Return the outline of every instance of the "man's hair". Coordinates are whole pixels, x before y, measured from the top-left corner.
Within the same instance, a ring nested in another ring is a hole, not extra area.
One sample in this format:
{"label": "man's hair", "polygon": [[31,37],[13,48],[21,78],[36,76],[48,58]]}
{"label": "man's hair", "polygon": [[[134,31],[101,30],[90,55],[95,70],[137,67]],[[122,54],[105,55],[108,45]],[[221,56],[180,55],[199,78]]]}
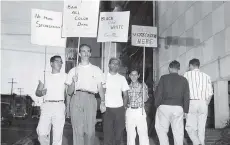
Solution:
{"label": "man's hair", "polygon": [[169,65],[169,68],[173,68],[179,70],[180,70],[180,63],[177,61],[176,60],[172,61]]}
{"label": "man's hair", "polygon": [[81,44],[79,47],[79,52],[81,52],[81,48],[83,47],[87,47],[90,48],[90,53],[92,50],[92,49],[90,45],[86,44]]}
{"label": "man's hair", "polygon": [[137,67],[132,67],[128,70],[128,74],[130,74],[134,71],[136,71],[138,74],[139,76],[141,72],[139,68]]}
{"label": "man's hair", "polygon": [[50,62],[54,62],[56,58],[58,58],[62,59],[61,56],[57,55],[55,55],[50,58]]}
{"label": "man's hair", "polygon": [[119,63],[120,66],[121,64],[121,60],[119,58],[114,57],[110,58],[109,63],[110,65],[113,60],[117,60]]}
{"label": "man's hair", "polygon": [[[134,71],[135,71],[139,74],[137,75],[141,75],[141,72],[139,68],[137,67],[131,67],[128,71],[128,75],[129,75]],[[137,81],[140,83],[142,83],[142,78],[139,77]],[[128,82],[129,85],[131,82],[131,80],[128,76],[128,80],[127,78]]]}
{"label": "man's hair", "polygon": [[200,63],[199,59],[193,58],[195,59],[191,59],[189,62],[189,65],[191,65],[195,66],[199,68],[200,67]]}

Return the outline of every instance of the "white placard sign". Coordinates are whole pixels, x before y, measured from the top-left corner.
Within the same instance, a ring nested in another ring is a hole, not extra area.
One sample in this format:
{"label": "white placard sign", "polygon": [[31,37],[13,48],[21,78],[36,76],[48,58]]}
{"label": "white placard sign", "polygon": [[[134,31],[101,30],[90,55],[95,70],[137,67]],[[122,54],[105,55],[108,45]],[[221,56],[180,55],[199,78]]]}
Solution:
{"label": "white placard sign", "polygon": [[131,42],[133,46],[151,47],[157,47],[157,28],[155,27],[146,26],[142,26],[132,25],[132,29]]}
{"label": "white placard sign", "polygon": [[127,42],[128,38],[128,34],[129,22],[130,11],[126,11],[122,12],[101,12],[100,14],[98,36],[97,42]]}
{"label": "white placard sign", "polygon": [[99,12],[99,5],[100,1],[98,0],[66,0],[64,1],[63,18],[63,23],[62,36],[65,37],[97,37],[98,18]]}
{"label": "white placard sign", "polygon": [[45,10],[37,9],[32,9],[31,14],[31,43],[34,44],[45,46],[51,46],[66,47],[66,38],[62,38],[61,35],[62,18],[62,14],[61,12],[57,12]]}

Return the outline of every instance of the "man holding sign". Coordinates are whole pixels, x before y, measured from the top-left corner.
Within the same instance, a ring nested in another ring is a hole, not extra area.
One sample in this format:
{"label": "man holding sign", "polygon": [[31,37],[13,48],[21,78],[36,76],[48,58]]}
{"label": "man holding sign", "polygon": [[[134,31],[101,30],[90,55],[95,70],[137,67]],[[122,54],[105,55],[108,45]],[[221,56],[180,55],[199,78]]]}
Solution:
{"label": "man holding sign", "polygon": [[64,96],[65,92],[65,86],[66,74],[64,73],[60,73],[60,71],[62,67],[62,62],[63,64],[61,57],[57,55],[56,55],[52,57],[51,56],[50,63],[52,68],[52,72],[47,74],[46,78],[44,83],[42,83],[43,79],[40,79],[39,82],[36,92],[36,96],[41,97],[42,97],[43,102],[41,106],[41,113],[37,129],[38,138],[41,145],[49,145],[50,139],[49,137],[51,128],[51,123],[53,127],[53,145],[61,145],[62,143],[62,139],[63,131],[65,120],[65,106],[64,102],[65,98]]}
{"label": "man holding sign", "polygon": [[70,109],[71,119],[73,131],[73,145],[93,145],[95,141],[95,128],[96,120],[97,102],[95,96],[95,94],[99,92],[100,97],[102,102],[104,102],[104,92],[102,86],[103,78],[103,74],[99,67],[92,65],[89,61],[91,54],[91,47],[83,43],[79,48],[79,55],[81,59],[80,64],[76,67],[72,68],[69,72],[67,78],[66,83],[68,87],[67,91],[70,96],[72,96],[70,103]]}
{"label": "man holding sign", "polygon": [[104,119],[103,129],[104,137],[104,145],[120,145],[122,141],[122,138],[123,132],[125,128],[125,109],[127,108],[128,100],[128,94],[129,86],[124,76],[123,76],[118,73],[121,63],[120,59],[113,57],[109,60],[109,73],[105,75],[106,79],[104,87],[106,89],[105,98],[106,112],[105,110]]}
{"label": "man holding sign", "polygon": [[[129,72],[129,77],[131,80],[130,84],[129,85],[130,88],[128,92],[129,102],[128,107],[126,111],[126,120],[127,140],[127,145],[135,145],[136,132],[136,128],[137,128],[137,132],[139,136],[139,144],[142,145],[149,145],[148,130],[146,118],[146,111],[142,109],[144,109],[144,101],[145,103],[148,99],[149,98],[148,93],[148,89],[147,85],[143,82],[140,81],[140,70],[137,68],[131,68]],[[144,94],[143,92],[144,90]]]}

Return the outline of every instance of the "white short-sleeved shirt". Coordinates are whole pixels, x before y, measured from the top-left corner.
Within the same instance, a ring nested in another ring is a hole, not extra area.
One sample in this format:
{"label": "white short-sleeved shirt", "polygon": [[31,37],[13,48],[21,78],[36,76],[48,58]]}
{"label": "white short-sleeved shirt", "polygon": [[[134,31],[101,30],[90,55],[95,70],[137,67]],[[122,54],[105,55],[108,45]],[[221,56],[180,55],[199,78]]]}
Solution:
{"label": "white short-sleeved shirt", "polygon": [[125,91],[129,90],[129,86],[124,76],[121,75],[117,73],[116,75],[111,75],[109,72],[105,77],[105,83],[104,87],[106,88],[105,99],[105,103],[106,107],[115,108],[117,108],[123,106],[123,103],[122,92]]}
{"label": "white short-sleeved shirt", "polygon": [[90,64],[86,65],[82,65],[80,64],[79,66],[72,68],[69,72],[67,76],[66,83],[67,85],[71,85],[73,76],[75,75],[75,70],[78,77],[78,81],[76,83],[75,90],[84,90],[95,93],[98,93],[98,87],[97,87],[99,83],[103,83],[103,74],[100,68],[94,65]]}
{"label": "white short-sleeved shirt", "polygon": [[[46,81],[45,79],[45,87],[47,90],[47,94],[42,98],[45,100],[65,100],[64,93],[65,95],[65,87],[66,73],[59,73],[53,74],[51,73],[47,73],[45,77]],[[38,79],[42,82],[44,82],[44,79]]]}

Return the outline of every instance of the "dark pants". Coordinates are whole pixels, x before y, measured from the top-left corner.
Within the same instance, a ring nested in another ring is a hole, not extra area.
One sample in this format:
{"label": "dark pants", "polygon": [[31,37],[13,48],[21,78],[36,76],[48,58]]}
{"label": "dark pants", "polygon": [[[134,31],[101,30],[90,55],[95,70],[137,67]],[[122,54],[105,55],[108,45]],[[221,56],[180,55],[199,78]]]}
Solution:
{"label": "dark pants", "polygon": [[122,141],[123,137],[123,133],[125,128],[125,111],[124,107],[114,108],[108,108],[107,106],[104,116],[103,128],[104,138],[104,145],[120,145]]}

